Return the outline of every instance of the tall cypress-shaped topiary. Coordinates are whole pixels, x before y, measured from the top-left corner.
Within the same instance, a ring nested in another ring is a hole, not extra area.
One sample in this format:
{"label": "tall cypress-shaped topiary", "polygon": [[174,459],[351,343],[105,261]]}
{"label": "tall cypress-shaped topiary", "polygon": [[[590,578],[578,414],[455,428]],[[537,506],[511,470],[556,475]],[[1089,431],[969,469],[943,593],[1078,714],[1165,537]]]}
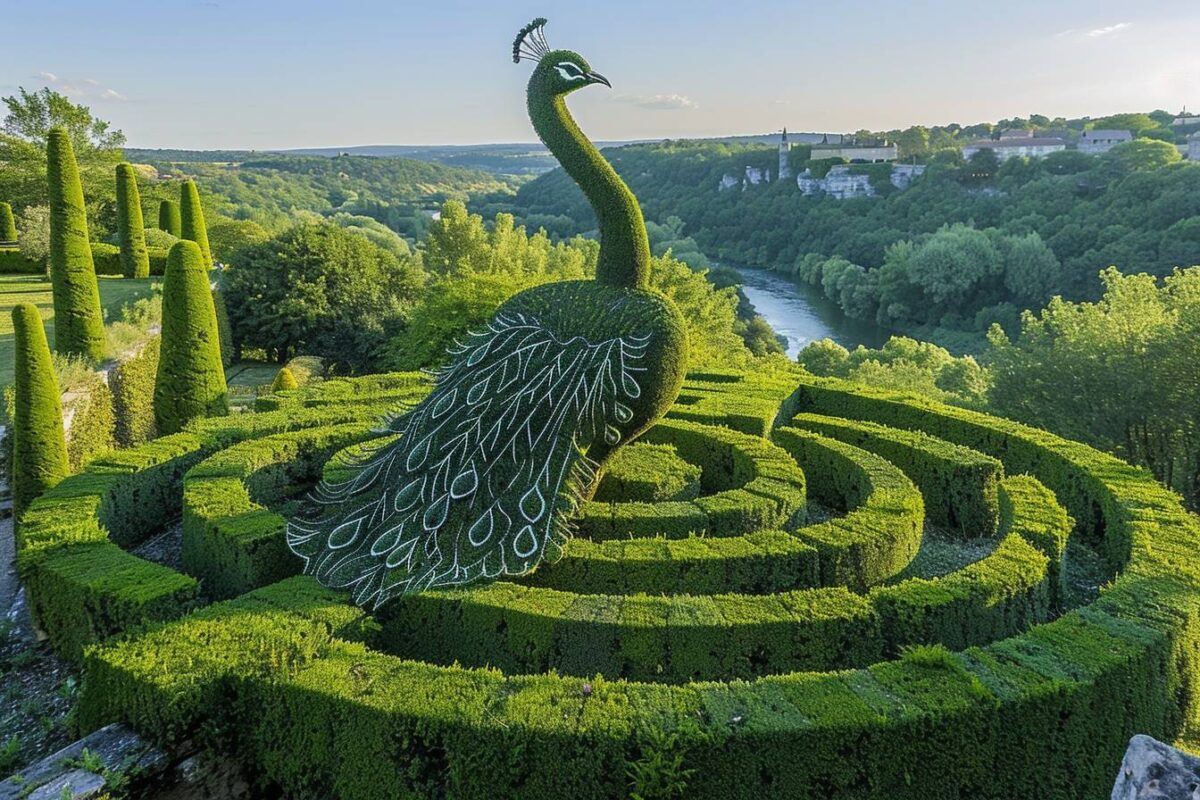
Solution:
{"label": "tall cypress-shaped topiary", "polygon": [[169,199],[163,199],[160,203],[158,217],[158,228],[169,233],[177,238],[181,238],[181,218],[179,205],[176,201]]}
{"label": "tall cypress-shaped topiary", "polygon": [[288,545],[305,560],[305,571],[327,586],[351,587],[356,603],[378,605],[397,595],[531,572],[541,561],[557,559],[568,537],[568,519],[594,490],[604,461],[660,418],[678,395],[686,365],[686,331],[680,312],[669,299],[648,287],[651,261],[646,228],[636,197],[575,123],[564,104],[567,93],[592,84],[609,84],[578,53],[548,48],[539,18],[521,30],[513,47],[513,58],[537,61],[527,91],[529,115],[540,137],[589,200],[598,218],[601,244],[595,280],[557,282],[522,291],[501,305],[486,328],[464,339],[427,399],[403,417],[404,437],[372,453],[355,480],[319,487],[320,502],[309,515],[288,524]]}
{"label": "tall cypress-shaped topiary", "polygon": [[143,216],[135,169],[129,163],[123,163],[116,166],[116,189],[118,238],[123,274],[127,277],[144,278],[149,276],[149,257],[145,240]]}
{"label": "tall cypress-shaped topiary", "polygon": [[190,178],[182,184],[180,202],[181,228],[180,238],[194,242],[200,247],[204,262],[210,269],[213,265],[202,206],[196,185]]}
{"label": "tall cypress-shaped topiary", "polygon": [[0,242],[13,242],[17,241],[17,231],[11,205],[6,202],[0,202]]}
{"label": "tall cypress-shaped topiary", "polygon": [[158,434],[163,435],[178,432],[192,419],[227,413],[227,387],[221,360],[216,319],[207,266],[196,242],[182,240],[171,247],[164,275],[161,347],[154,392],[154,412]]}
{"label": "tall cypress-shaped topiary", "polygon": [[68,474],[68,461],[60,393],[41,317],[34,304],[24,303],[16,306],[12,312],[15,348],[13,441],[11,487],[14,517],[18,519],[30,502]]}
{"label": "tall cypress-shaped topiary", "polygon": [[64,128],[56,127],[50,130],[48,138],[48,182],[50,209],[50,269],[53,292],[55,350],[64,354],[75,354],[98,360],[104,356],[105,333],[98,289],[88,231],[82,188],[69,134]]}

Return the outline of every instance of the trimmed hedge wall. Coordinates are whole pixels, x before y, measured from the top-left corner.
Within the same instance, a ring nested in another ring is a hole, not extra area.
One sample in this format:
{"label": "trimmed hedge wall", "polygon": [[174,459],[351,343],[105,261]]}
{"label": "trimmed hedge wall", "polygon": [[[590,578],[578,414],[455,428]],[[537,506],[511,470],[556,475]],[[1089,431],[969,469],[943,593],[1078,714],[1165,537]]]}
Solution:
{"label": "trimmed hedge wall", "polygon": [[695,499],[700,493],[701,468],[682,459],[671,445],[636,442],[619,451],[606,465],[603,476],[592,499],[598,502],[644,501],[651,502]]}
{"label": "trimmed hedge wall", "polygon": [[220,599],[232,597],[298,573],[301,562],[290,554],[285,538],[286,519],[263,506],[281,501],[292,484],[315,481],[324,463],[338,449],[373,436],[369,425],[354,423],[340,426],[311,428],[247,441],[214,454],[191,469],[183,480],[183,570],[201,580],[206,595]]}
{"label": "trimmed hedge wall", "polygon": [[999,520],[997,485],[1004,472],[1000,461],[974,450],[947,442],[924,433],[896,429],[868,422],[842,419],[830,416],[802,413],[793,417],[789,424],[874,452],[900,467],[920,488],[925,498],[928,518],[934,524],[945,526],[967,538],[990,537],[996,533]]}
{"label": "trimmed hedge wall", "polygon": [[[370,799],[400,796],[617,798],[630,795],[630,776],[650,772],[679,781],[687,798],[920,799],[970,797],[1090,800],[1107,794],[1130,734],[1143,731],[1169,741],[1187,724],[1200,725],[1200,524],[1147,475],[1096,451],[1008,421],[807,378],[790,401],[820,413],[837,413],[834,404],[889,426],[919,429],[1000,458],[1009,474],[1027,472],[1054,491],[1075,518],[1077,536],[1101,546],[1123,570],[1096,601],[1018,635],[955,653],[936,647],[914,647],[895,660],[835,673],[798,672],[743,681],[673,684],[529,674],[419,663],[369,649],[383,634],[340,596],[298,577],[198,612],[137,637],[87,650],[79,717],[84,730],[125,719],[144,733],[175,742],[214,729],[285,795]],[[1041,491],[1010,478],[1003,483],[1004,541],[1026,528],[1040,557],[1061,537],[1052,516],[1017,526],[1022,494]],[[622,643],[621,659],[648,652],[658,641],[649,627],[638,645]],[[236,420],[244,438],[268,425],[262,414]],[[333,404],[310,410],[329,417],[363,408]],[[693,657],[721,662],[723,639]],[[299,399],[275,415],[291,418],[308,412]],[[808,469],[814,498],[827,483]],[[1036,555],[1026,550],[1014,564],[1033,563]],[[595,658],[613,660],[610,646]]]}
{"label": "trimmed hedge wall", "polygon": [[109,384],[113,397],[113,406],[116,419],[114,433],[117,445],[125,448],[137,446],[154,438],[157,434],[153,406],[154,387],[158,368],[161,338],[155,335],[149,339],[138,353],[117,363],[109,374]]}
{"label": "trimmed hedge wall", "polygon": [[17,248],[0,248],[0,274],[45,274],[45,267],[42,263],[25,257],[23,253]]}

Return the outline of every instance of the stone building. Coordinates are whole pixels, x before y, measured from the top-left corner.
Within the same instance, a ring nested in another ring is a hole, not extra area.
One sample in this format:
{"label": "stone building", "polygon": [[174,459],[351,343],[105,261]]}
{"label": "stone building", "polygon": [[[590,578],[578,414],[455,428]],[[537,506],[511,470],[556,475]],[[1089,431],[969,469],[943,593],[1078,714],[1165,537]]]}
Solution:
{"label": "stone building", "polygon": [[1187,146],[1188,150],[1187,155],[1188,160],[1200,162],[1200,130],[1189,135]]}
{"label": "stone building", "polygon": [[1082,152],[1090,154],[1098,154],[1106,152],[1119,144],[1132,140],[1132,135],[1129,130],[1121,129],[1096,129],[1083,131],[1078,143],[1078,149]]}
{"label": "stone building", "polygon": [[987,139],[977,141],[965,146],[962,151],[964,159],[968,159],[976,153],[985,149],[992,149],[1001,163],[1012,157],[1038,158],[1066,149],[1066,141],[1057,137],[1037,137],[1030,135],[1028,131],[1005,131],[998,140]]}
{"label": "stone building", "polygon": [[1174,127],[1183,127],[1196,125],[1200,125],[1200,116],[1194,113],[1190,113],[1185,106],[1182,110],[1173,120],[1171,124]]}
{"label": "stone building", "polygon": [[791,146],[788,140],[787,130],[785,126],[782,132],[782,138],[779,146],[778,159],[778,168],[777,175],[779,180],[785,180],[791,178],[793,173],[790,164],[790,152]]}
{"label": "stone building", "polygon": [[861,143],[855,140],[847,142],[843,139],[840,143],[830,143],[826,136],[821,143],[813,145],[810,158],[814,160],[833,158],[842,158],[850,162],[886,162],[895,161],[898,156],[898,149],[896,145],[886,141]]}

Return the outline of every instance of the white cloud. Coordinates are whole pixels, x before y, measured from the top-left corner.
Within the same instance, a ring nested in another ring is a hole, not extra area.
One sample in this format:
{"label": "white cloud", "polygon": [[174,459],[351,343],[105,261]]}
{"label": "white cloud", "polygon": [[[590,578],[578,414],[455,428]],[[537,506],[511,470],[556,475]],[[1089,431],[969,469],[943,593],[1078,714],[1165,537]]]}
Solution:
{"label": "white cloud", "polygon": [[39,71],[31,77],[43,81],[48,85],[53,86],[55,90],[77,99],[94,99],[108,101],[123,101],[128,99],[125,95],[111,87],[104,87],[101,82],[93,78],[85,78],[80,82],[74,82],[48,71]]}
{"label": "white cloud", "polygon": [[613,101],[653,110],[693,110],[699,108],[699,103],[684,95],[672,93],[670,94],[640,95],[616,94],[611,96]]}
{"label": "white cloud", "polygon": [[1106,36],[1130,28],[1132,23],[1124,22],[1114,24],[1090,30],[1085,35],[1090,38],[1096,38]]}

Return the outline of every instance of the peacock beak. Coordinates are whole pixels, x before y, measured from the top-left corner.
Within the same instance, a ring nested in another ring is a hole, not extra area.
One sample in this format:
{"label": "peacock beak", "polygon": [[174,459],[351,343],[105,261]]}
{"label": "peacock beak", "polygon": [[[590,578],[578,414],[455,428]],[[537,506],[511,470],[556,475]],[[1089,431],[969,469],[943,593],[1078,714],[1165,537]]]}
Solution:
{"label": "peacock beak", "polygon": [[612,89],[612,86],[608,79],[601,74],[594,72],[590,72],[585,75],[589,83],[600,83]]}

